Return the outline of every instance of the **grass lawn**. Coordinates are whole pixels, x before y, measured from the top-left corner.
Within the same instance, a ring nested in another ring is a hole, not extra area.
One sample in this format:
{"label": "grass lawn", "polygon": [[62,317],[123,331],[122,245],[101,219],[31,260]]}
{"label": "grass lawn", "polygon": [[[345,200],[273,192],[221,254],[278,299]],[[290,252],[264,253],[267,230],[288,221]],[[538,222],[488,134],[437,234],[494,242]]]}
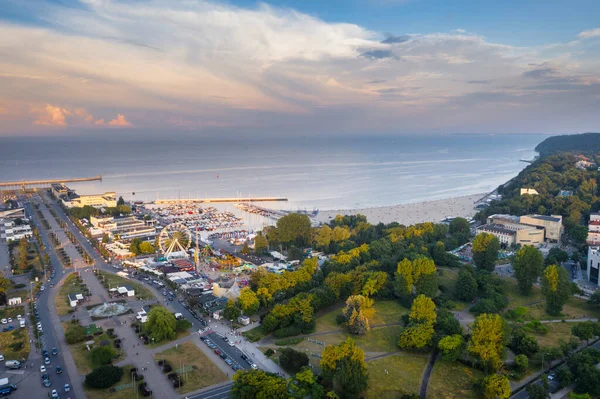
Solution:
{"label": "grass lawn", "polygon": [[[91,350],[88,351],[86,344],[83,342],[75,344],[68,345],[71,352],[79,374],[84,375],[90,373],[94,367],[100,366],[93,363],[91,357]],[[122,353],[120,350],[115,348],[113,344],[113,340],[109,338],[108,334],[105,333],[98,336],[93,336],[93,341],[96,343],[89,348],[92,349],[100,345],[101,341],[108,340],[111,342],[110,346],[114,349],[119,357]],[[70,322],[62,322],[63,331],[66,331]],[[114,362],[119,362],[118,357]]]}
{"label": "grass lawn", "polygon": [[4,355],[6,360],[16,360],[20,361],[24,358],[27,359],[30,351],[30,345],[28,332],[26,328],[18,328],[9,332],[0,332],[0,354]]}
{"label": "grass lawn", "polygon": [[0,319],[5,318],[12,318],[13,320],[13,326],[15,322],[18,326],[18,322],[16,322],[16,316],[20,314],[20,315],[24,316],[25,315],[23,306],[14,306],[8,307],[8,306],[0,310]]}
{"label": "grass lawn", "polygon": [[[356,345],[366,352],[393,352],[399,350],[397,343],[402,327],[400,326],[390,326],[386,327],[375,328],[371,330],[363,336],[358,336],[345,332],[334,333],[316,336],[312,339],[322,342],[326,345],[336,345],[350,337],[355,341]],[[293,346],[299,350],[308,350],[314,353],[321,352],[326,346],[311,342],[306,338],[301,342]]]}
{"label": "grass lawn", "polygon": [[551,316],[546,313],[545,303],[537,304],[529,307],[531,316],[532,318],[540,320],[551,320],[570,319],[574,319],[584,317],[599,317],[600,313],[598,308],[596,306],[587,304],[586,300],[576,297],[572,297],[563,307],[562,315],[558,316]]}
{"label": "grass lawn", "polygon": [[537,339],[540,348],[558,346],[559,340],[562,339],[568,342],[571,336],[571,327],[577,323],[564,323],[544,323],[543,326],[547,327],[549,331],[544,335],[533,333],[529,333]]}
{"label": "grass lawn", "polygon": [[62,316],[68,314],[70,309],[73,309],[69,303],[68,295],[71,294],[84,293],[80,286],[84,283],[80,283],[75,272],[66,277],[55,298],[55,308],[59,316]]}
{"label": "grass lawn", "polygon": [[[409,310],[403,307],[398,301],[392,300],[376,300],[372,308],[376,310],[373,317],[370,321],[370,325],[375,325],[401,322],[401,316],[409,312]],[[336,317],[342,312],[342,308],[336,308],[316,318],[316,327],[315,332],[324,332],[342,330],[344,329],[343,325],[336,324]]]}
{"label": "grass lawn", "polygon": [[544,298],[541,292],[541,288],[538,286],[534,286],[531,293],[526,296],[521,294],[519,291],[516,279],[509,277],[504,277],[500,279],[504,282],[504,287],[505,295],[509,297],[509,301],[508,308],[514,308],[518,306],[523,306],[540,301],[544,301]]}
{"label": "grass lawn", "polygon": [[145,345],[145,347],[151,349],[151,348],[155,348],[166,344],[169,342],[188,336],[190,333],[189,329],[184,331],[180,332],[179,332],[173,340],[163,340],[159,342],[151,343],[147,345]]}
{"label": "grass lawn", "polygon": [[260,325],[259,326],[244,332],[241,334],[245,337],[251,342],[255,342],[261,339],[267,335],[263,329]]}
{"label": "grass lawn", "polygon": [[482,376],[481,371],[470,368],[459,362],[447,362],[438,358],[430,377],[427,390],[427,399],[431,399],[444,398],[449,399],[478,398],[477,392],[471,387],[475,381]]}
{"label": "grass lawn", "polygon": [[118,286],[130,285],[134,290],[136,299],[155,299],[154,295],[146,288],[130,279],[127,279],[110,273],[99,271],[98,276],[100,281],[105,281],[110,287],[115,288]]}
{"label": "grass lawn", "polygon": [[188,341],[180,345],[176,348],[174,347],[153,356],[155,360],[165,360],[176,370],[181,369],[182,365],[185,367],[191,366],[193,370],[183,373],[184,386],[176,389],[178,393],[182,394],[193,391],[222,382],[227,380],[226,375],[210,360],[206,356],[194,343]]}
{"label": "grass lawn", "polygon": [[135,366],[131,365],[122,366],[125,371],[120,381],[108,389],[96,389],[90,388],[83,384],[86,395],[88,399],[130,399],[136,395],[137,385],[133,389],[132,384],[131,375],[128,371]]}
{"label": "grass lawn", "polygon": [[422,354],[405,353],[405,354],[390,356],[372,361],[366,363],[369,376],[369,386],[366,393],[366,397],[382,399],[399,397],[402,393],[418,394],[420,388],[422,375],[428,361],[428,355]]}

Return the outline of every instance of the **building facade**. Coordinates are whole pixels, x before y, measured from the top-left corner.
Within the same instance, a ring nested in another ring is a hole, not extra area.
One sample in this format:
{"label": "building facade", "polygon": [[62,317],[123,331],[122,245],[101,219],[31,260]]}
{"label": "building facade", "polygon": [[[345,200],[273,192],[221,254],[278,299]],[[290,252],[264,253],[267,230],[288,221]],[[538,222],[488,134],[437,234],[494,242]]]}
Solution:
{"label": "building facade", "polygon": [[600,257],[600,247],[594,246],[590,246],[588,249],[588,256],[587,273],[588,281],[596,285],[600,285],[599,282]]}
{"label": "building facade", "polygon": [[522,224],[534,226],[543,227],[545,231],[545,239],[550,240],[555,242],[559,242],[561,238],[563,230],[562,221],[562,215],[553,215],[549,216],[541,215],[527,215],[520,217],[520,223]]}

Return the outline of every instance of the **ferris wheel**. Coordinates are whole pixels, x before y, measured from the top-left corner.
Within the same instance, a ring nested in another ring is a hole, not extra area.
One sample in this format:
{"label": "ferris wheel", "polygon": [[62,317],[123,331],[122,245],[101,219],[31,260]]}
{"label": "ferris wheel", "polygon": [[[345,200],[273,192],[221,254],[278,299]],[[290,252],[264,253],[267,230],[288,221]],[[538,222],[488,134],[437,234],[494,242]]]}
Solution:
{"label": "ferris wheel", "polygon": [[172,223],[172,224],[165,226],[160,233],[158,239],[158,244],[161,251],[166,257],[174,252],[180,252],[187,253],[187,251],[190,247],[192,240],[191,232],[186,226],[180,223]]}

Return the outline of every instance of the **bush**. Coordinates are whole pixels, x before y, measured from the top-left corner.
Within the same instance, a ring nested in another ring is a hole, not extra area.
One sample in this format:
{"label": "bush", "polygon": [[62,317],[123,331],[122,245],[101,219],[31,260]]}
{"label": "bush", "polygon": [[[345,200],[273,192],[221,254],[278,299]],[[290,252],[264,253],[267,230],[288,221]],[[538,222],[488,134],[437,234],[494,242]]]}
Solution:
{"label": "bush", "polygon": [[176,321],[176,324],[175,328],[177,332],[183,332],[187,330],[192,327],[192,323],[185,319],[180,319]]}
{"label": "bush", "polygon": [[16,289],[18,289],[26,287],[26,284],[20,283],[18,284],[17,284],[13,287]]}
{"label": "bush", "polygon": [[309,362],[309,358],[305,353],[297,351],[293,349],[289,348],[285,348],[280,351],[279,364],[280,362],[281,367],[292,374],[296,374],[303,367],[307,366]]}
{"label": "bush", "polygon": [[296,338],[292,338],[274,341],[275,345],[282,346],[295,345],[303,341],[303,338],[300,337]]}
{"label": "bush", "polygon": [[291,327],[287,327],[279,329],[274,332],[275,337],[280,338],[298,335],[302,333],[301,329],[299,327],[295,326],[289,326]]}
{"label": "bush", "polygon": [[265,350],[265,356],[267,357],[271,357],[275,352],[274,353],[273,349],[269,348],[269,350],[268,348],[266,352]]}
{"label": "bush", "polygon": [[172,371],[173,369],[171,365],[166,362],[165,361],[162,368],[164,373],[168,373]]}
{"label": "bush", "polygon": [[85,377],[85,383],[89,388],[103,389],[107,388],[113,385],[119,381],[122,377],[124,372],[122,368],[111,365],[107,365],[96,368],[90,373]]}
{"label": "bush", "polygon": [[91,358],[92,362],[96,365],[106,365],[111,363],[113,358],[116,356],[115,350],[108,346],[101,347],[97,347],[91,350]]}
{"label": "bush", "polygon": [[344,315],[342,314],[338,314],[335,319],[335,323],[339,325],[343,325],[346,321],[346,319]]}
{"label": "bush", "polygon": [[82,342],[86,339],[85,334],[85,330],[82,326],[77,323],[70,323],[67,328],[65,335],[66,342],[69,344],[73,344],[77,343]]}

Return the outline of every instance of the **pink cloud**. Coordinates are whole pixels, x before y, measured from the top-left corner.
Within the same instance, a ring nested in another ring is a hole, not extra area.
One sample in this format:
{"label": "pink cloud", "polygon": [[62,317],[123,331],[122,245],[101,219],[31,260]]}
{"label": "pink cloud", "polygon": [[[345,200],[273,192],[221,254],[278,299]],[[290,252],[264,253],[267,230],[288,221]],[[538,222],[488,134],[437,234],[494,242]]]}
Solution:
{"label": "pink cloud", "polygon": [[81,118],[86,122],[90,123],[93,122],[93,117],[86,109],[82,108],[77,108],[75,111],[75,115]]}
{"label": "pink cloud", "polygon": [[118,114],[117,118],[110,121],[110,122],[107,123],[112,126],[115,126],[128,127],[133,125],[127,121],[124,115],[120,114]]}
{"label": "pink cloud", "polygon": [[98,125],[103,125],[105,123],[104,119],[100,119],[96,121],[95,124]]}
{"label": "pink cloud", "polygon": [[38,113],[38,119],[33,124],[40,125],[63,126],[67,126],[66,116],[70,116],[73,114],[68,109],[54,106],[47,104],[45,108],[40,110],[41,109],[34,110],[35,113]]}

